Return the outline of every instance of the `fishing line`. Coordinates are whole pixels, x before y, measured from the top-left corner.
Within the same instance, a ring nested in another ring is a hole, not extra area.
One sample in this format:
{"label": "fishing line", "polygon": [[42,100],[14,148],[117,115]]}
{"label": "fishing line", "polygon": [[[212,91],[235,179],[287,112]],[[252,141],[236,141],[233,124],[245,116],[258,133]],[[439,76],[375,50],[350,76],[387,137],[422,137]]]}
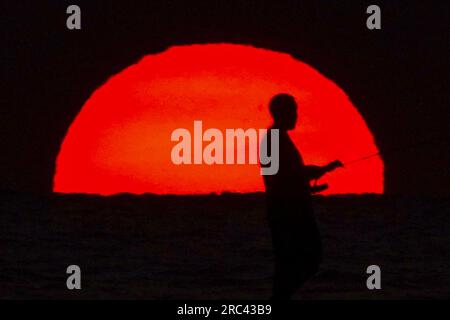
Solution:
{"label": "fishing line", "polygon": [[392,148],[388,150],[382,151],[372,154],[368,155],[348,161],[343,164],[345,167],[349,165],[368,160],[372,158],[381,156],[383,155],[407,151],[421,147],[428,146],[435,143],[442,142],[450,142],[450,137],[445,136],[445,137],[434,138],[430,138],[408,145],[404,145]]}

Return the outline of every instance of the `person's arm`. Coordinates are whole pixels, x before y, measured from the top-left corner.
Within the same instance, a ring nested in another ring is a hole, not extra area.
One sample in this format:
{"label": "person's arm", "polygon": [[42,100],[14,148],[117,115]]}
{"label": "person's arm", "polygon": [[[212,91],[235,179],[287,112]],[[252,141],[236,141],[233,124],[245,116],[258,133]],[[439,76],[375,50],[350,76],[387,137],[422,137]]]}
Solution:
{"label": "person's arm", "polygon": [[305,166],[306,174],[309,180],[314,180],[318,179],[327,173],[334,170],[339,167],[343,167],[342,161],[336,160],[324,166],[309,165]]}

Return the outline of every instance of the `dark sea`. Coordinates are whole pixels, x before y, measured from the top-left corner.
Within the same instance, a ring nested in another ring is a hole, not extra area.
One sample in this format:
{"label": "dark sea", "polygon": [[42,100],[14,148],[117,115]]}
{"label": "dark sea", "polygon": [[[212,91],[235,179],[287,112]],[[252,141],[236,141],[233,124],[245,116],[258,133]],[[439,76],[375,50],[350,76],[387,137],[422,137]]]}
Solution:
{"label": "dark sea", "polygon": [[[5,299],[267,299],[271,295],[273,260],[270,234],[266,219],[264,194],[231,194],[196,196],[119,195],[108,197],[89,195],[39,195],[5,192],[0,195],[0,298]],[[450,296],[450,198],[427,198],[368,195],[315,197],[316,216],[320,227],[324,249],[324,261],[318,274],[313,278],[295,295],[295,299],[443,299]],[[68,290],[66,286],[67,275],[66,270],[69,265],[78,265],[81,270],[81,290]],[[366,270],[372,264],[381,268],[381,290],[369,290],[366,285],[367,275]]]}

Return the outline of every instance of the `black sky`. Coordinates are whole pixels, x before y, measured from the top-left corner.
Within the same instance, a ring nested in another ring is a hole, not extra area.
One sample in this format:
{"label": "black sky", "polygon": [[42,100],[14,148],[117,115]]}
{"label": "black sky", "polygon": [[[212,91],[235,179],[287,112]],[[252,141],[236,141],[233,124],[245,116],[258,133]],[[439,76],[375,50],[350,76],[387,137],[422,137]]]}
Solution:
{"label": "black sky", "polygon": [[[312,66],[343,88],[359,109],[374,134],[378,147],[384,152],[386,193],[450,195],[449,173],[448,86],[449,63],[448,56],[448,4],[443,1],[375,1],[382,8],[382,31],[370,31],[365,27],[366,9],[373,1],[191,1],[183,4],[167,1],[29,1],[1,1],[1,45],[2,80],[0,119],[0,189],[42,192],[51,192],[55,159],[62,140],[70,124],[90,94],[109,77],[136,61],[145,54],[161,51],[171,45],[214,42],[242,43],[289,53]],[[66,30],[66,7],[77,3],[82,9],[82,31]],[[416,145],[405,150],[402,146]]]}

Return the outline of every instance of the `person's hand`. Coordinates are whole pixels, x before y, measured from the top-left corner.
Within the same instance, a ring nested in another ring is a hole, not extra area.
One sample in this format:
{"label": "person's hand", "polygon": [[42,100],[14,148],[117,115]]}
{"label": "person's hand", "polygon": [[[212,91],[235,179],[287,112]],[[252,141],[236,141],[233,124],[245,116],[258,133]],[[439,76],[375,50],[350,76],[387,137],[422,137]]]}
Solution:
{"label": "person's hand", "polygon": [[314,185],[310,187],[311,194],[312,193],[318,193],[323,191],[327,189],[328,189],[328,184],[323,184],[319,185]]}
{"label": "person's hand", "polygon": [[335,170],[337,168],[343,167],[343,163],[339,160],[337,160],[330,162],[327,166],[329,171]]}

